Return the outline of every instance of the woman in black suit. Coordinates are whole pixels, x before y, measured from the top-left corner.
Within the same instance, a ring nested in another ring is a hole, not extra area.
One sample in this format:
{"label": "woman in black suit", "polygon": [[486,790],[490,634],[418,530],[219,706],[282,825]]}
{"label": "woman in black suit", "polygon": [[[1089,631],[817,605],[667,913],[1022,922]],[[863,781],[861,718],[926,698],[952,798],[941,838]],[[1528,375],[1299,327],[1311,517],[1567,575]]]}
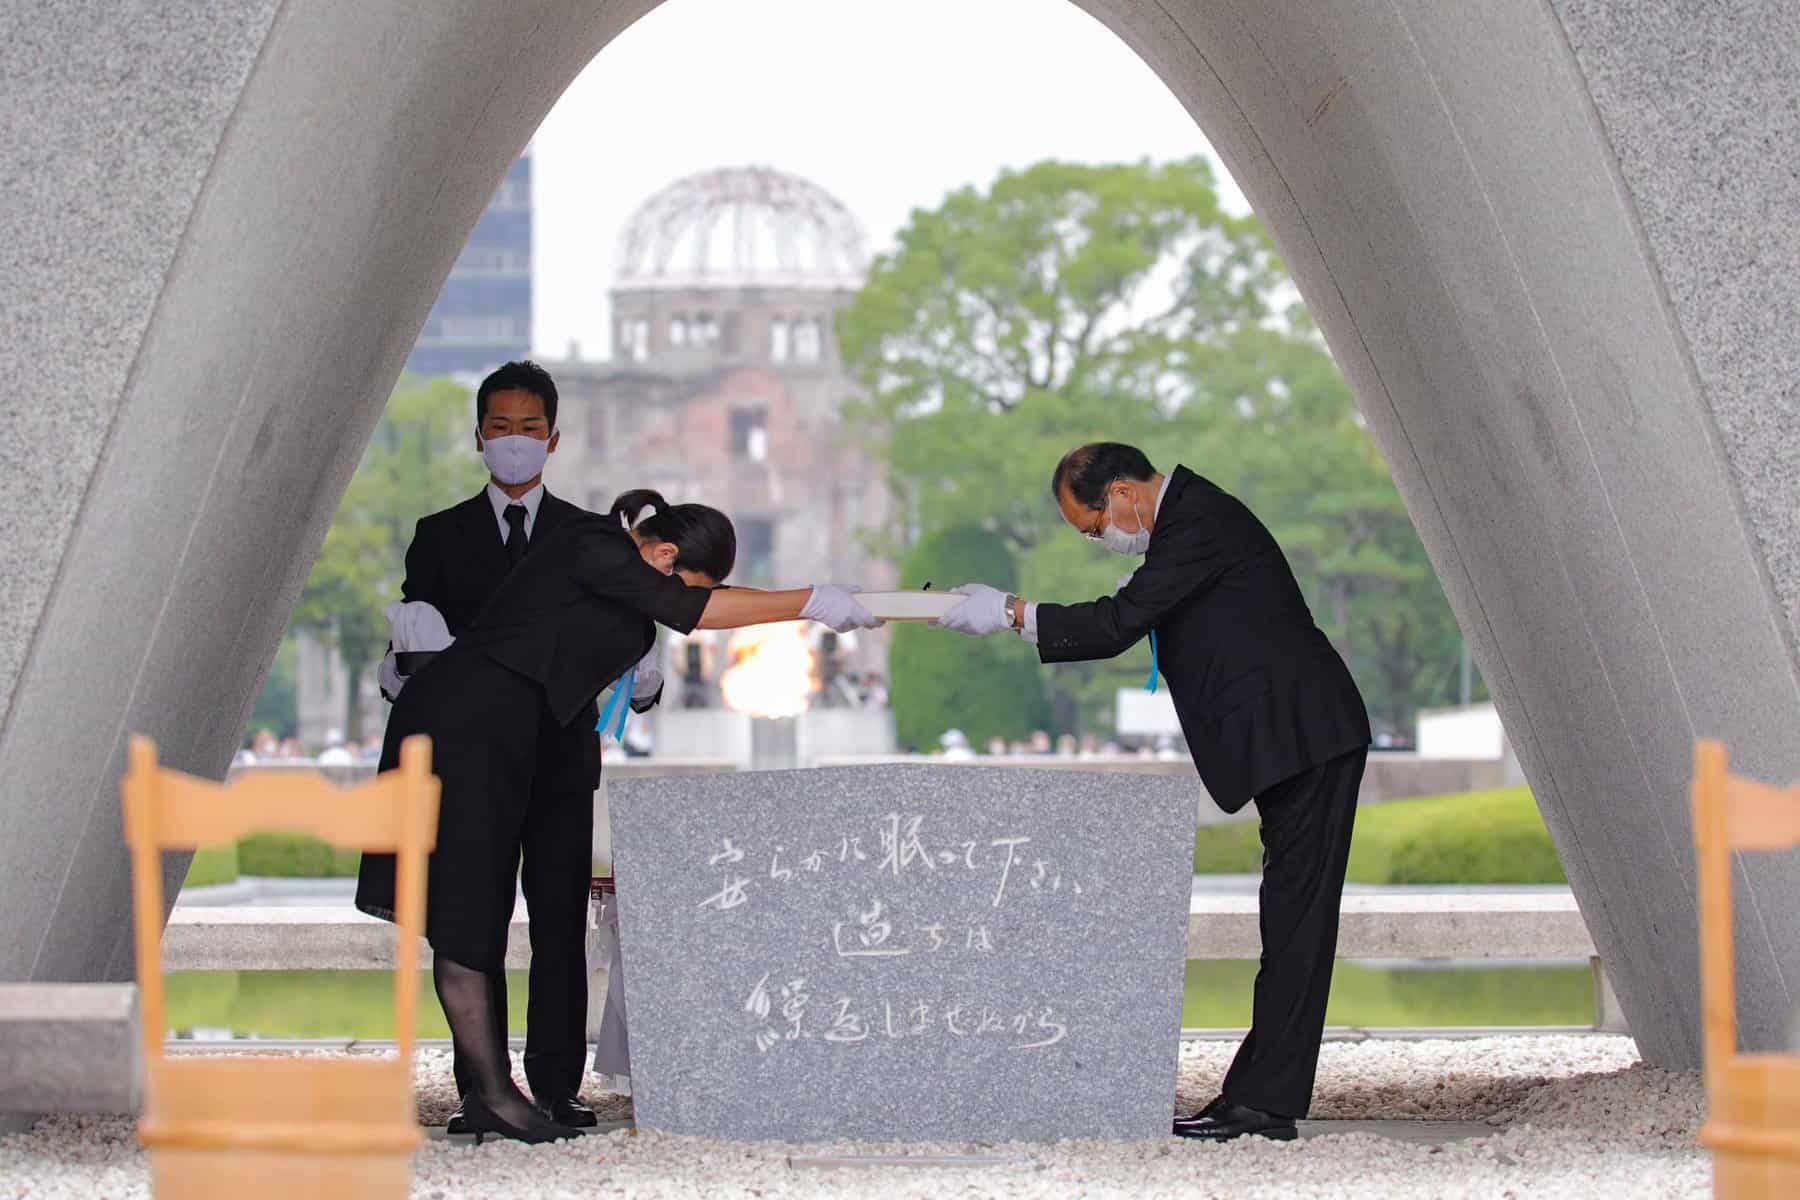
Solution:
{"label": "woman in black suit", "polygon": [[[400,741],[416,732],[430,735],[442,794],[436,847],[429,860],[426,936],[434,952],[434,983],[459,1053],[476,1068],[477,1078],[464,1107],[468,1130],[542,1142],[571,1134],[533,1108],[513,1082],[503,1029],[498,1028],[484,973],[501,971],[514,899],[521,829],[532,780],[541,717],[564,726],[592,712],[594,698],[649,652],[658,622],[683,633],[797,619],[814,619],[840,632],[879,624],[841,585],[775,592],[721,587],[735,563],[735,532],[724,514],[701,504],[668,505],[653,491],[622,494],[608,515],[585,513],[561,522],[514,568],[470,627],[410,680],[394,706],[383,745],[382,770],[397,766]],[[393,920],[392,856],[364,855],[356,903],[366,913]]]}

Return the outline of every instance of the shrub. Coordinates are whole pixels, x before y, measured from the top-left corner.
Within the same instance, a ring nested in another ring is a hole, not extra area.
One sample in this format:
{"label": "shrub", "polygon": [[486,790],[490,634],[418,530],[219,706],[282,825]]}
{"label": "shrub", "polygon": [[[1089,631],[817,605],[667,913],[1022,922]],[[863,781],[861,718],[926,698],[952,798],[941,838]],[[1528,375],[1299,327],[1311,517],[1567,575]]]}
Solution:
{"label": "shrub", "polygon": [[200,887],[229,883],[239,876],[237,845],[229,844],[201,847],[194,855],[183,884],[184,887]]}
{"label": "shrub", "polygon": [[[1565,883],[1557,854],[1528,788],[1516,788],[1396,801],[1362,807],[1358,812],[1347,877],[1350,882],[1381,884],[1424,883]],[[1196,832],[1194,863],[1196,873],[1255,873],[1261,869],[1261,851],[1255,821],[1203,827]]]}
{"label": "shrub", "polygon": [[1197,831],[1195,841],[1194,870],[1196,874],[1236,874],[1255,873],[1260,870],[1262,850],[1256,821],[1251,820],[1222,825],[1201,826]]}
{"label": "shrub", "polygon": [[1405,802],[1393,820],[1378,826],[1378,844],[1384,846],[1386,859],[1380,882],[1399,883],[1560,883],[1567,882],[1551,839],[1528,789],[1519,788]]}
{"label": "shrub", "polygon": [[238,869],[241,875],[310,878],[355,877],[361,857],[358,851],[339,849],[310,836],[286,833],[261,833],[245,838],[238,846]]}

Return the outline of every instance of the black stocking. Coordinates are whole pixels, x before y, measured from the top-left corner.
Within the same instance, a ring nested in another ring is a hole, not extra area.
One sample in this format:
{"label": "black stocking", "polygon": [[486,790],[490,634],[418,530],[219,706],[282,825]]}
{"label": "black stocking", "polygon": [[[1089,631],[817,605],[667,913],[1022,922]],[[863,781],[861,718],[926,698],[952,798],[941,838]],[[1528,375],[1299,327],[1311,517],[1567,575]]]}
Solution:
{"label": "black stocking", "polygon": [[488,975],[438,953],[434,956],[433,975],[436,991],[448,1023],[458,1055],[469,1065],[470,1087],[500,1119],[521,1128],[542,1124],[543,1120],[513,1081],[505,1031],[499,1026]]}

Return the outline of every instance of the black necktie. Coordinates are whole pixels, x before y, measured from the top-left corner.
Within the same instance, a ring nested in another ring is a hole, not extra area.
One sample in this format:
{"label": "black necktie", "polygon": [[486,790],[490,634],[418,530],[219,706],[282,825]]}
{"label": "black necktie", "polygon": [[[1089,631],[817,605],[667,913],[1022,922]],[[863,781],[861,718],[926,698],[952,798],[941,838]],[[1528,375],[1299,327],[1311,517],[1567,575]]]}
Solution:
{"label": "black necktie", "polygon": [[527,546],[527,537],[525,529],[527,511],[524,505],[515,503],[507,506],[503,513],[508,529],[505,545],[508,557],[509,566],[516,566],[524,557]]}

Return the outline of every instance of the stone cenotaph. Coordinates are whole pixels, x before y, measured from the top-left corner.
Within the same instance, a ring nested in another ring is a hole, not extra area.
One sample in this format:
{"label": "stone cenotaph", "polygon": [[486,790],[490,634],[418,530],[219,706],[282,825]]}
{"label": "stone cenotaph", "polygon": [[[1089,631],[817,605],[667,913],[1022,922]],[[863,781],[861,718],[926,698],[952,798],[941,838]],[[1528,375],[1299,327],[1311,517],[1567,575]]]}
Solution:
{"label": "stone cenotaph", "polygon": [[891,765],[626,780],[609,789],[636,1111],[640,1127],[724,1139],[1034,1140],[1165,1137],[1171,1117],[1183,988],[1196,794],[1192,780],[1009,768]]}

